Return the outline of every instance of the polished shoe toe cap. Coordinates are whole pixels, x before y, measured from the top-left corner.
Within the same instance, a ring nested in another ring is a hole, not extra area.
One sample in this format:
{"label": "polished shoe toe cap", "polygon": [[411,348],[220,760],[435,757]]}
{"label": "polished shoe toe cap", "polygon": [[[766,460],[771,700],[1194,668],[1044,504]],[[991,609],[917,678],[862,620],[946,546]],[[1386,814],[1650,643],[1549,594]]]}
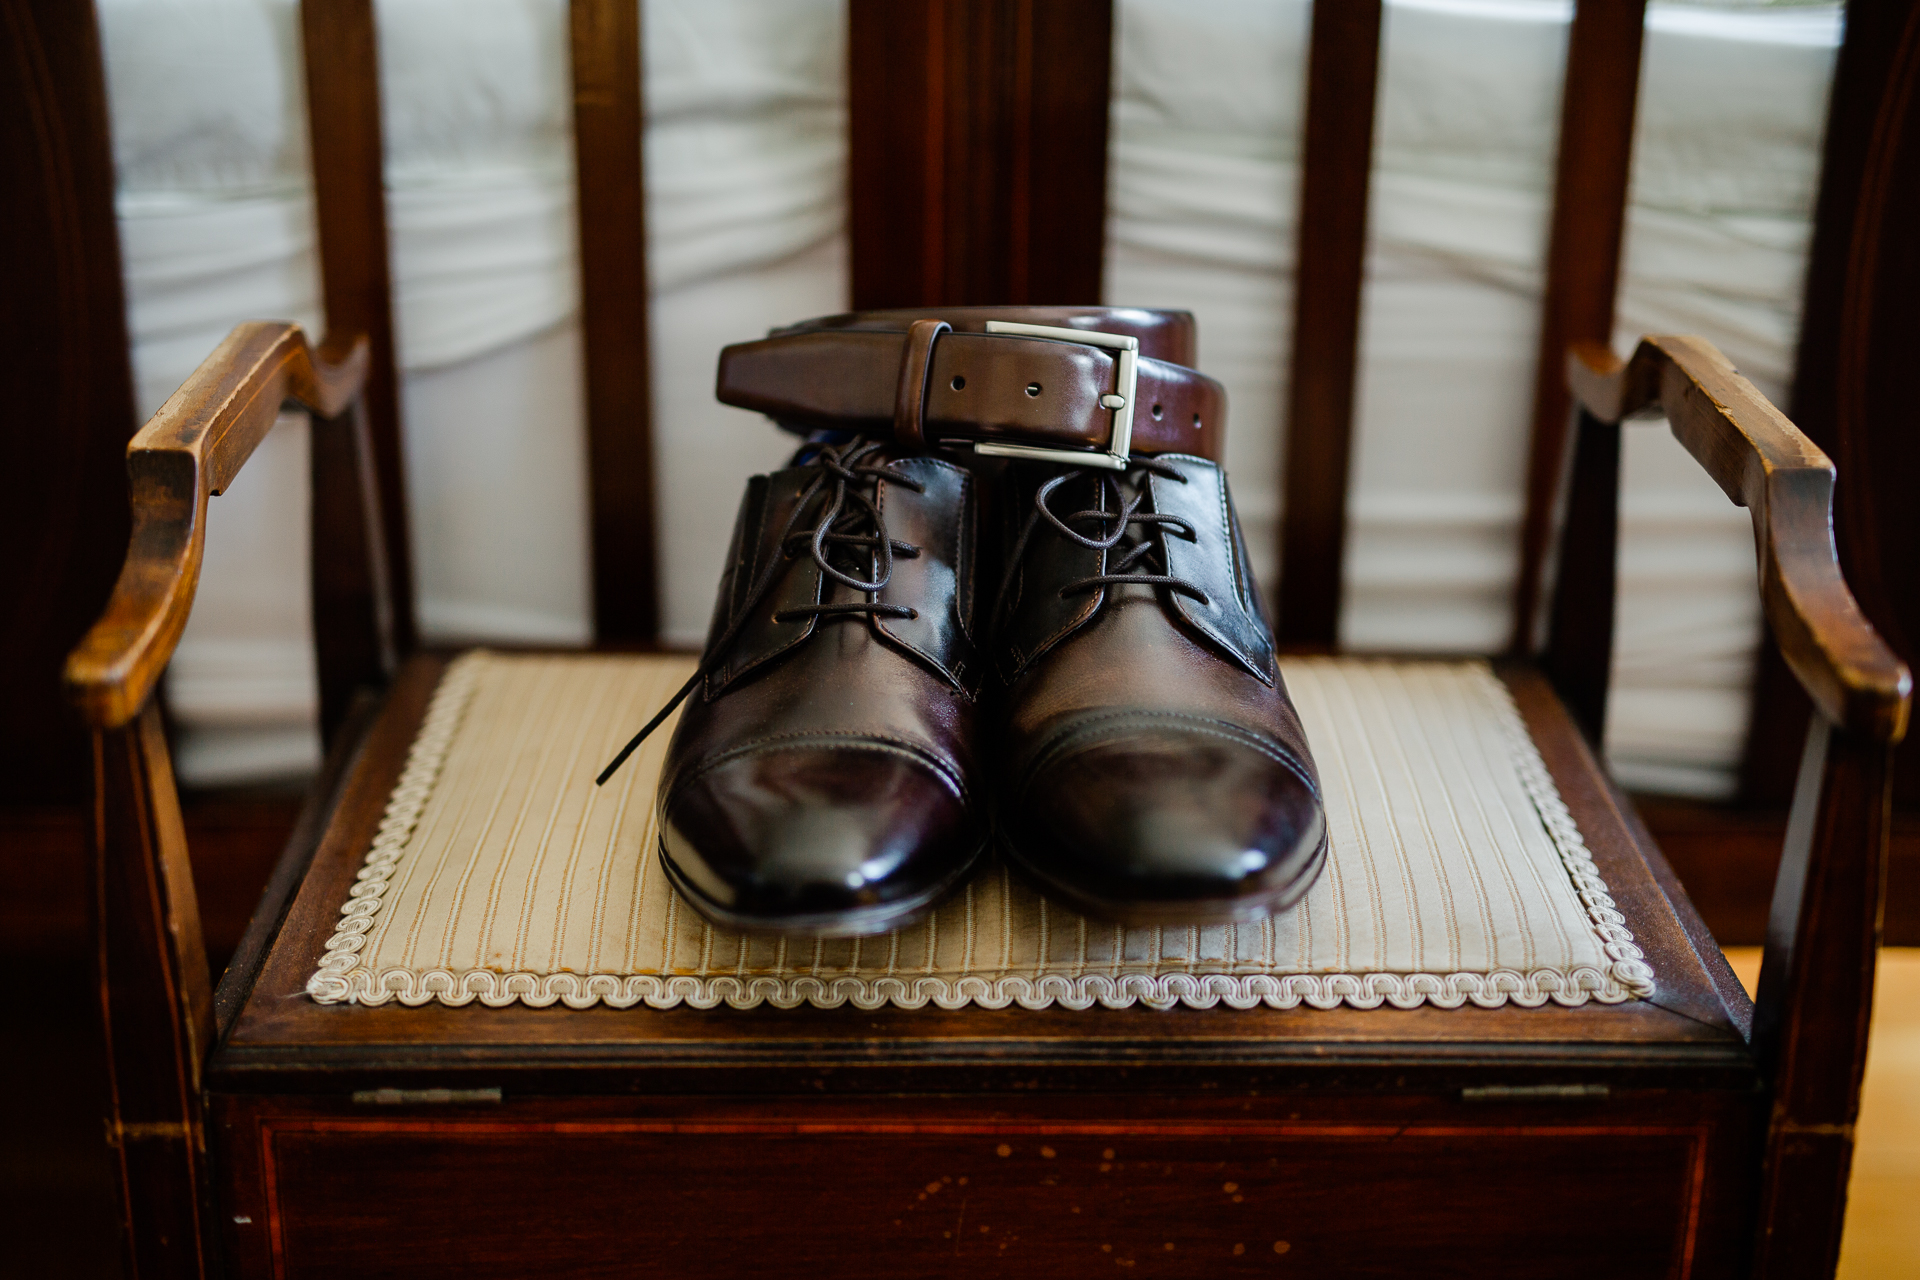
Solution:
{"label": "polished shoe toe cap", "polygon": [[815,934],[846,935],[880,932],[903,923],[927,907],[964,872],[982,842],[979,825],[954,780],[929,759],[890,744],[852,740],[764,747],[730,754],[677,785],[661,804],[661,848],[668,869],[683,892],[708,916],[731,926]]}
{"label": "polished shoe toe cap", "polygon": [[1325,821],[1322,806],[1306,771],[1275,743],[1236,726],[1193,718],[1118,719],[1056,736],[1051,748],[1040,753],[1017,795],[1008,823],[1016,856],[1044,880],[1084,909],[1128,923],[1218,923],[1255,918],[1293,904],[1310,886],[1325,855]]}

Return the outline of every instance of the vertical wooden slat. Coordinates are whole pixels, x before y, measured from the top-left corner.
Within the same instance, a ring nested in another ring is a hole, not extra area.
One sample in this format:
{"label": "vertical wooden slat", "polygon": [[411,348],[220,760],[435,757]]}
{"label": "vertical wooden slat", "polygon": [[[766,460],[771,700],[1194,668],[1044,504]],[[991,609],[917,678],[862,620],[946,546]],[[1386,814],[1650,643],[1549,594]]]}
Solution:
{"label": "vertical wooden slat", "polygon": [[856,308],[1008,303],[1069,304],[1098,301],[1104,252],[1106,153],[1112,29],[1112,0],[852,0],[849,11],[851,301]]}
{"label": "vertical wooden slat", "polygon": [[1277,639],[1292,647],[1331,647],[1337,641],[1368,200],[1382,12],[1381,0],[1344,0],[1313,5],[1302,171],[1280,556]]}
{"label": "vertical wooden slat", "polygon": [[1517,653],[1532,652],[1554,521],[1567,459],[1570,400],[1564,374],[1569,343],[1610,341],[1625,219],[1646,0],[1578,0],[1569,36],[1541,330],[1536,363],[1526,497],[1510,647]]}
{"label": "vertical wooden slat", "polygon": [[640,9],[638,0],[573,0],[570,10],[589,477],[595,631],[599,644],[653,644],[659,624],[655,481],[651,421],[649,310],[642,141],[643,115]]}
{"label": "vertical wooden slat", "polygon": [[[1909,665],[1920,659],[1920,594],[1899,588],[1920,573],[1920,518],[1909,495],[1920,478],[1920,458],[1909,408],[1912,353],[1920,344],[1920,311],[1911,301],[1920,289],[1920,258],[1911,235],[1920,207],[1920,0],[1851,0],[1835,70],[1789,416],[1837,462],[1836,541],[1849,579],[1870,619]],[[1741,775],[1741,802],[1758,807],[1783,808],[1793,784],[1810,705],[1769,637],[1763,642]],[[1920,809],[1920,737],[1896,751],[1894,804],[1899,812]]]}
{"label": "vertical wooden slat", "polygon": [[1604,738],[1614,628],[1621,427],[1579,411],[1571,487],[1551,608],[1548,645],[1541,666],[1580,728],[1596,747]]}
{"label": "vertical wooden slat", "polygon": [[339,419],[327,420],[315,415],[310,430],[312,600],[320,698],[320,725],[323,744],[330,749],[358,693],[368,687],[382,687],[396,668],[391,600],[370,435],[361,403],[357,399]]}
{"label": "vertical wooden slat", "polygon": [[415,646],[415,600],[394,341],[377,37],[372,0],[301,0],[310,142],[323,301],[330,335],[366,334],[371,354],[364,408],[377,464],[389,581],[394,607],[394,641],[403,655]]}
{"label": "vertical wooden slat", "polygon": [[1011,283],[1020,301],[1036,304],[1086,304],[1102,299],[1113,28],[1112,0],[1023,0],[1030,38],[1024,63],[1030,109],[1019,119],[1017,170],[1024,177],[1024,201],[1011,209],[1018,255],[1018,273]]}

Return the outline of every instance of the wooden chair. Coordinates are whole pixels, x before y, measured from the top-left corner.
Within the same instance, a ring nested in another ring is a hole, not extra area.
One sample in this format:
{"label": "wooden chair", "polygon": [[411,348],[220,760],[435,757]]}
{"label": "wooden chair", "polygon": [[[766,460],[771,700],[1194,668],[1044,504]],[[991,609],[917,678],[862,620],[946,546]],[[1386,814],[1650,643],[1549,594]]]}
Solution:
{"label": "wooden chair", "polygon": [[[94,732],[100,985],[113,1065],[112,1122],[136,1275],[602,1272],[648,1266],[665,1274],[1048,1272],[1311,1270],[1318,1274],[1821,1276],[1836,1260],[1871,997],[1892,746],[1905,731],[1910,679],[1853,605],[1832,548],[1832,464],[1703,342],[1654,338],[1622,364],[1607,353],[1642,5],[1581,2],[1575,22],[1548,293],[1522,619],[1541,596],[1573,387],[1572,473],[1543,650],[1522,641],[1497,669],[1660,983],[1653,998],[1612,1007],[1195,1010],[358,1008],[314,1005],[303,986],[372,839],[447,656],[411,646],[379,194],[378,120],[368,0],[306,0],[306,32],[327,303],[334,335],[315,352],[291,325],[241,325],[138,436],[130,448],[135,533],[113,602],[68,664],[68,686]],[[1815,705],[1756,1009],[1589,743],[1605,713],[1620,421],[1657,404],[1695,458],[1754,519],[1768,625]],[[1098,83],[1047,121],[1048,131],[1104,137],[1104,3],[903,5],[853,4],[855,301],[970,302],[1097,294],[1098,257],[1065,266],[1032,248],[1100,214],[1029,148],[1013,130],[966,129],[1041,85]],[[315,609],[328,761],[235,960],[215,988],[207,969],[167,748],[152,693],[193,602],[208,497],[229,483],[285,402],[313,411]],[[1281,632],[1298,649],[1333,639],[1379,4],[1354,2],[1314,11]],[[639,228],[639,76],[635,0],[574,0],[573,19],[598,601],[602,642],[643,644],[651,634],[646,395]],[[918,147],[924,211],[951,201],[926,239],[877,232],[862,186]],[[950,1228],[904,1244],[880,1219],[922,1185],[955,1213]],[[960,201],[941,164],[1011,174],[1009,189]],[[1015,1142],[1059,1160],[1025,1180],[989,1175]],[[888,114],[947,111],[947,134],[881,128]],[[1027,69],[969,98],[979,64]],[[1283,1208],[1249,1225],[1240,1186]]]}

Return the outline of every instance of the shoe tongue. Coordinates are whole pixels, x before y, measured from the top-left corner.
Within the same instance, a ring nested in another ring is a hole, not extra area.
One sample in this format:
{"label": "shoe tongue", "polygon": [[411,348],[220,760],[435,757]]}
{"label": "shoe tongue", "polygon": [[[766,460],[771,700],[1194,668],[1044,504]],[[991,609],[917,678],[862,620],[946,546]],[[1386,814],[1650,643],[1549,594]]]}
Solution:
{"label": "shoe tongue", "polygon": [[1175,590],[1164,592],[1181,617],[1225,656],[1268,684],[1274,683],[1275,669],[1273,641],[1263,612],[1223,470],[1215,464],[1196,458],[1167,459],[1186,481],[1149,476],[1150,503],[1155,511],[1187,520],[1195,531],[1192,540],[1178,534],[1159,536],[1167,575],[1188,581],[1206,594],[1205,602]]}
{"label": "shoe tongue", "polygon": [[[967,478],[959,469],[935,459],[912,457],[888,462],[889,469],[921,485],[921,491],[866,476],[853,483],[878,507],[889,538],[920,548],[918,555],[896,554],[889,583],[875,594],[862,591],[823,573],[807,544],[831,503],[831,476],[794,519],[803,496],[821,479],[821,468],[805,464],[751,479],[743,502],[710,636],[720,636],[747,605],[753,588],[772,567],[776,579],[707,677],[708,696],[715,696],[733,681],[804,642],[822,625],[875,629],[895,648],[962,688],[972,688],[978,669],[969,635],[972,590],[959,574],[971,571],[972,550],[967,535]],[[828,563],[851,577],[872,582],[881,568],[875,550],[853,543],[824,543]],[[861,614],[775,618],[778,614],[811,606],[869,603],[913,608],[916,617],[871,617]],[[871,519],[835,521],[862,536],[875,533]],[[866,509],[850,498],[842,506],[843,517]],[[792,556],[782,544],[783,530],[790,536]]]}
{"label": "shoe tongue", "polygon": [[[1011,680],[1034,661],[1075,634],[1110,603],[1154,595],[1173,624],[1179,622],[1221,657],[1271,684],[1274,670],[1272,638],[1261,612],[1221,470],[1209,461],[1181,456],[1160,459],[1185,479],[1172,479],[1141,469],[1118,475],[1081,468],[1050,495],[1049,506],[1059,517],[1086,510],[1115,511],[1140,497],[1140,510],[1182,517],[1195,527],[1193,540],[1155,526],[1135,525],[1110,548],[1088,548],[1061,533],[1043,518],[1037,523],[1011,584],[998,648],[1002,677]],[[1205,603],[1179,591],[1139,583],[1088,588],[1063,597],[1060,588],[1086,578],[1117,572],[1117,563],[1143,538],[1155,547],[1126,571],[1183,578],[1206,593]],[[1047,480],[1063,472],[1054,470],[1033,477],[1025,501]],[[1097,536],[1092,519],[1081,522],[1089,536]]]}
{"label": "shoe tongue", "polygon": [[[780,538],[803,494],[819,472],[813,467],[793,467],[768,475],[751,477],[736,523],[733,542],[709,634],[716,638],[724,634],[748,603],[754,587],[785,554]],[[755,607],[724,655],[707,655],[716,660],[707,677],[707,693],[710,698],[740,676],[806,639],[817,626],[812,616],[775,621],[777,613],[823,602],[823,586],[831,583],[803,549],[784,564],[767,595]]]}
{"label": "shoe tongue", "polygon": [[[1010,567],[995,642],[1002,679],[1010,680],[1093,618],[1108,595],[1101,587],[1062,597],[1059,588],[1076,581],[1105,573],[1109,555],[1103,548],[1089,548],[1064,536],[1042,517],[1034,525],[1019,563]],[[1100,473],[1088,468],[1027,466],[1009,472],[1018,487],[1017,520],[1026,521],[1039,489],[1049,481],[1065,475],[1065,481],[1049,495],[1050,509],[1062,515],[1082,510],[1113,510],[1112,487],[1098,481]]]}

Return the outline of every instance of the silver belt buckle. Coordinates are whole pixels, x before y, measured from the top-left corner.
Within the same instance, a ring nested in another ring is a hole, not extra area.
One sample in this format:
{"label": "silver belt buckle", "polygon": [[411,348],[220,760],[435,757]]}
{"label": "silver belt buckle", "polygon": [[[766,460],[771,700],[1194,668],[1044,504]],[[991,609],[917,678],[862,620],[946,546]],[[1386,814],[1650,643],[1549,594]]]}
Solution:
{"label": "silver belt buckle", "polygon": [[1110,434],[1104,451],[1075,450],[993,442],[975,442],[976,454],[1042,460],[1125,471],[1129,463],[1131,435],[1137,387],[1138,339],[1132,336],[1096,331],[995,320],[986,322],[985,329],[990,334],[1044,338],[1110,349],[1118,352],[1115,389],[1101,397],[1100,406],[1113,412]]}

